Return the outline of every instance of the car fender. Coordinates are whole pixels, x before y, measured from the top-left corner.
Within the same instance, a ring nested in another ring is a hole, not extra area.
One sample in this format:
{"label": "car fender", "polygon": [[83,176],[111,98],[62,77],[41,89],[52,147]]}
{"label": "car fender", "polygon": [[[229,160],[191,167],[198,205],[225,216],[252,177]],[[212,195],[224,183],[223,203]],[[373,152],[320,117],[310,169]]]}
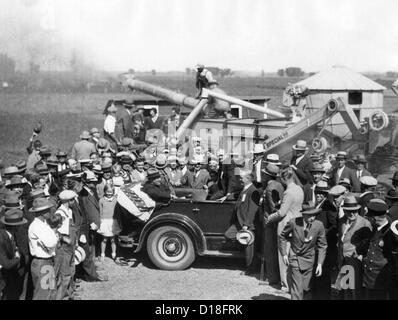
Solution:
{"label": "car fender", "polygon": [[149,220],[142,230],[140,234],[138,247],[136,248],[134,252],[139,252],[142,248],[147,238],[151,231],[160,226],[165,225],[176,225],[181,227],[185,229],[191,237],[193,241],[195,248],[196,252],[199,254],[203,253],[206,249],[206,241],[203,233],[200,227],[191,219],[181,214],[175,213],[163,213]]}

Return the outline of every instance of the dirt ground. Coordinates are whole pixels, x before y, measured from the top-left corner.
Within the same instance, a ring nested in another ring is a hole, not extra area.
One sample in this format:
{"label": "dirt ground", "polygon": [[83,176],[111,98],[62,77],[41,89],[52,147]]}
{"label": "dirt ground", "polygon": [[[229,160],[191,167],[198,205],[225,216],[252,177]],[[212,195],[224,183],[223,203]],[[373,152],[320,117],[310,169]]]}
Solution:
{"label": "dirt ground", "polygon": [[165,271],[156,269],[145,255],[130,255],[128,266],[117,265],[114,261],[107,257],[103,263],[97,263],[100,275],[109,275],[109,281],[92,283],[82,282],[78,291],[81,300],[194,300],[198,299],[211,300],[283,300],[289,299],[289,295],[268,285],[260,285],[258,276],[248,276],[240,273],[244,270],[243,261],[229,258],[218,258],[198,257],[194,264],[189,269],[182,271]]}

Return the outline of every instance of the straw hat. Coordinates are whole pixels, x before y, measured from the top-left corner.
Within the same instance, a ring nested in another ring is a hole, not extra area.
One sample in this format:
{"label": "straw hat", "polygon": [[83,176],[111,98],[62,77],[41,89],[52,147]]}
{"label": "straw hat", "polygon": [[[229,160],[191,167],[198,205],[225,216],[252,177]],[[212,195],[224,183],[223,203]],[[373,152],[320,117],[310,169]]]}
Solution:
{"label": "straw hat", "polygon": [[355,211],[360,209],[361,207],[362,206],[358,204],[356,197],[352,194],[347,194],[342,204],[342,209],[349,211]]}
{"label": "straw hat", "polygon": [[15,226],[22,225],[27,223],[27,221],[23,216],[23,212],[19,209],[11,209],[7,211],[6,211],[4,217],[3,215],[0,219],[0,222],[6,225]]}
{"label": "straw hat", "polygon": [[298,140],[294,146],[292,147],[294,151],[295,150],[300,151],[304,151],[308,150],[307,143],[306,141],[302,140]]}

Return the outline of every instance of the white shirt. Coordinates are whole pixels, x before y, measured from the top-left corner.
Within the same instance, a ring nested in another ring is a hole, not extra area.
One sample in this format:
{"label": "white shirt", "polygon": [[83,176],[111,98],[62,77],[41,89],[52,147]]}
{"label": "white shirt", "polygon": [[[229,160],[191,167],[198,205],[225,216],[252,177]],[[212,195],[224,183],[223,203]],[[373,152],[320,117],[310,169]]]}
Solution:
{"label": "white shirt", "polygon": [[256,182],[261,182],[261,158],[256,164],[255,166],[256,168]]}
{"label": "white shirt", "polygon": [[245,186],[244,187],[242,191],[243,192],[247,190],[252,184],[251,182],[250,184],[249,184]]}
{"label": "white shirt", "polygon": [[338,168],[337,170],[337,174],[338,178],[337,183],[339,182],[340,178],[345,167],[344,165],[342,168]]}
{"label": "white shirt", "polygon": [[357,176],[359,179],[362,175],[363,170],[357,170]]}
{"label": "white shirt", "polygon": [[302,159],[304,158],[305,154],[303,154],[303,155],[297,158],[296,161],[295,165],[297,166]]}
{"label": "white shirt", "polygon": [[57,213],[61,215],[63,219],[63,220],[62,224],[60,228],[58,228],[58,232],[61,234],[69,236],[70,234],[69,230],[70,224],[70,222],[73,218],[71,209],[66,207],[64,204],[61,204],[61,205],[57,210],[55,213]]}
{"label": "white shirt", "polygon": [[386,222],[382,225],[378,227],[377,226],[377,231],[380,231],[382,228],[388,224],[388,221],[384,221]]}
{"label": "white shirt", "polygon": [[116,118],[113,116],[109,114],[105,119],[104,124],[104,131],[108,133],[109,134],[111,134],[115,132],[116,122]]}
{"label": "white shirt", "polygon": [[152,118],[151,119],[154,124],[156,122],[158,118],[158,114],[157,114]]}
{"label": "white shirt", "polygon": [[45,221],[35,218],[29,227],[28,233],[29,241],[29,246],[31,255],[35,257],[42,258],[50,258],[55,256],[55,250],[57,246],[58,242],[58,238],[56,234]]}

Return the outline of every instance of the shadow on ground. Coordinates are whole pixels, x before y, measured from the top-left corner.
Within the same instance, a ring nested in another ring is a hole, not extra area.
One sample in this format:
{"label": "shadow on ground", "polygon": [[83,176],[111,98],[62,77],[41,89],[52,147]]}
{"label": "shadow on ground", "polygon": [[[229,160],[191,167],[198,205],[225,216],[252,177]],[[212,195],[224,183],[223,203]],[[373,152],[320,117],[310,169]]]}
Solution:
{"label": "shadow on ground", "polygon": [[258,296],[254,296],[250,298],[253,300],[289,300],[289,299],[285,297],[272,294],[263,293]]}

